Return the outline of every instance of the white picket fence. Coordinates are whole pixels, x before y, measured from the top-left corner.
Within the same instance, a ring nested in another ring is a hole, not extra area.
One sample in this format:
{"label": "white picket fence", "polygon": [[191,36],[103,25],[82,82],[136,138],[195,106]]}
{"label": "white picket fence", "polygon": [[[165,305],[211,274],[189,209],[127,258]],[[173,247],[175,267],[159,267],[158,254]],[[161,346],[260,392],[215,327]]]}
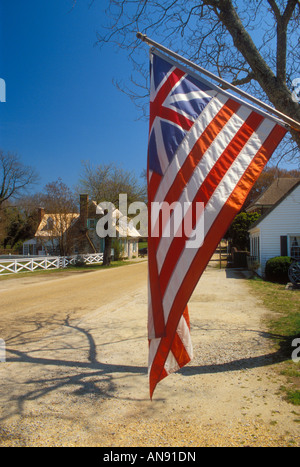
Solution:
{"label": "white picket fence", "polygon": [[0,275],[15,274],[28,271],[32,272],[39,269],[44,270],[64,268],[70,265],[75,265],[77,261],[81,261],[87,264],[95,264],[103,262],[103,253],[97,253],[95,254],[87,254],[70,256],[36,257],[27,258],[25,257],[21,257],[17,259],[10,259],[0,260]]}

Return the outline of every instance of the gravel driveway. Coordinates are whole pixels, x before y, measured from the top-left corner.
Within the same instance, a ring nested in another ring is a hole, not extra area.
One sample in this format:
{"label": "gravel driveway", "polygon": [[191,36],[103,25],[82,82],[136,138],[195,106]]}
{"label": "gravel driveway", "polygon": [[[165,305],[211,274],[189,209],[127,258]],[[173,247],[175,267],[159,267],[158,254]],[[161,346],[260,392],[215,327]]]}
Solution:
{"label": "gravel driveway", "polygon": [[151,403],[149,396],[147,370],[147,262],[109,270],[60,276],[31,276],[21,279],[0,282],[0,338],[6,339],[6,363],[0,363],[0,446],[168,446],[300,446],[299,426],[300,410],[284,401],[279,391],[281,383],[277,368],[280,363],[261,322],[267,313],[255,296],[250,294],[245,277],[239,272],[208,267],[195,290],[189,305],[194,358],[190,365],[159,383]]}

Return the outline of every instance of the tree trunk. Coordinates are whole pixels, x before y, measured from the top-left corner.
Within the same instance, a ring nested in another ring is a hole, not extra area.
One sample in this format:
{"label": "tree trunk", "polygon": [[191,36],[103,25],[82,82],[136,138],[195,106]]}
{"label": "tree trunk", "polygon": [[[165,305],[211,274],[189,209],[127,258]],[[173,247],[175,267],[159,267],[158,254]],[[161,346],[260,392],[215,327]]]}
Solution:
{"label": "tree trunk", "polygon": [[[231,35],[235,46],[243,56],[251,67],[254,74],[255,78],[262,88],[269,99],[276,109],[293,119],[300,122],[300,105],[292,100],[292,95],[281,75],[276,77],[271,69],[263,59],[250,36],[244,27],[233,5],[231,0],[220,0],[217,4],[219,18]],[[292,129],[291,134],[296,144],[300,147],[300,132]],[[215,5],[217,3],[213,0],[207,0],[207,4]],[[286,34],[287,22],[282,33]]]}
{"label": "tree trunk", "polygon": [[112,241],[112,237],[107,236],[106,238],[105,236],[105,244],[103,258],[103,265],[105,266],[109,266],[111,262],[111,251]]}

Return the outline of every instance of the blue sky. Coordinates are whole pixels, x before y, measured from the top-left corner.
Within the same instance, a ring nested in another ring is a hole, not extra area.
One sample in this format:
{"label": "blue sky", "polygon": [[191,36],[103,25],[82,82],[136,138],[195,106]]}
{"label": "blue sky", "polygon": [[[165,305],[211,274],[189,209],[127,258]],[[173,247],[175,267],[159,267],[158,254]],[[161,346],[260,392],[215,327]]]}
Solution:
{"label": "blue sky", "polygon": [[[133,71],[125,51],[107,45],[102,48],[95,46],[97,32],[103,22],[103,10],[108,0],[99,0],[89,8],[90,0],[78,1],[73,9],[71,0],[0,0],[0,77],[6,81],[6,103],[0,102],[0,148],[6,152],[18,153],[24,163],[35,167],[40,176],[40,183],[34,190],[39,191],[47,183],[61,178],[71,189],[78,181],[82,167],[81,160],[88,160],[95,164],[114,162],[131,171],[138,177],[146,167],[148,132],[148,122],[140,119],[139,111],[126,95],[121,92],[111,83],[115,77],[126,83]],[[145,43],[145,63],[148,59],[149,48]]]}
{"label": "blue sky", "polygon": [[[41,189],[47,183],[61,178],[71,188],[76,184],[80,175],[82,160],[89,160],[94,164],[115,162],[139,176],[146,166],[148,129],[148,122],[139,120],[140,114],[130,99],[112,84],[112,78],[128,79],[132,70],[125,52],[108,46],[101,49],[95,45],[97,32],[101,24],[101,12],[99,6],[88,8],[88,2],[80,2],[71,10],[72,0],[0,0],[0,77],[6,81],[6,103],[0,103],[0,149],[18,154],[24,163],[35,167],[40,176],[40,185],[34,189]],[[148,47],[145,45],[145,61],[148,56]]]}

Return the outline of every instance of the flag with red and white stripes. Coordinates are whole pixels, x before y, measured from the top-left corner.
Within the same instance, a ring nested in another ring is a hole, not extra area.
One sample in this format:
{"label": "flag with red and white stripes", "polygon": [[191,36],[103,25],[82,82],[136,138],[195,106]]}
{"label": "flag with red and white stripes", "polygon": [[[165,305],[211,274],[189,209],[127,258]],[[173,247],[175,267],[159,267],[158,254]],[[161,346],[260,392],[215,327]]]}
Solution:
{"label": "flag with red and white stripes", "polygon": [[[235,216],[240,210],[251,188],[287,131],[282,122],[188,71],[157,51],[152,51],[151,58],[150,122],[148,153],[148,253],[149,274],[148,325],[150,398],[159,381],[187,364],[193,357],[188,309],[187,305],[192,293],[216,248]],[[202,233],[202,243],[194,245],[192,241],[201,229]],[[182,227],[189,216],[188,228]],[[203,209],[196,209],[199,204]]]}

